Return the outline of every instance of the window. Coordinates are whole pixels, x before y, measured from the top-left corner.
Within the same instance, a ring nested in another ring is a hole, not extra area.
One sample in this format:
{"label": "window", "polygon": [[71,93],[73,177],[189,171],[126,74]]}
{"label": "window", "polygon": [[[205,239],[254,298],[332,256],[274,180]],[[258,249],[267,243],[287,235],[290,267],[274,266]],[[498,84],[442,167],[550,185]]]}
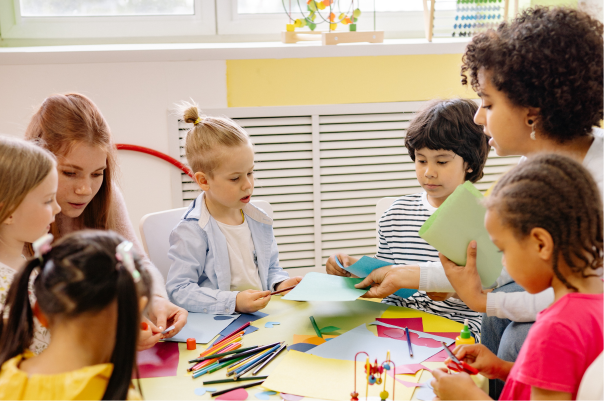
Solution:
{"label": "window", "polygon": [[170,1],[160,0],[124,0],[120,1],[102,0],[89,0],[85,1],[63,0],[20,0],[21,17],[73,17],[96,16],[138,16],[161,15],[194,15],[195,13],[193,0],[174,0]]}

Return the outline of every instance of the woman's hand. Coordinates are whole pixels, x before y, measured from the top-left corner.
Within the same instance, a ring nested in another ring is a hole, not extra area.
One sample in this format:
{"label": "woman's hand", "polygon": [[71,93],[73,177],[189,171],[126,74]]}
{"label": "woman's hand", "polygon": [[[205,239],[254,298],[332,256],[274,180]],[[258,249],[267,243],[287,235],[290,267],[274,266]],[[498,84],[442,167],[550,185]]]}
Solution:
{"label": "woman's hand", "polygon": [[141,327],[137,344],[137,351],[141,351],[152,347],[160,340],[162,335],[160,330],[150,321],[146,317],[142,317]]}
{"label": "woman's hand", "polygon": [[440,302],[445,301],[451,297],[455,295],[455,293],[434,292],[426,292],[427,296],[434,301],[438,301]]}
{"label": "woman's hand", "polygon": [[446,368],[439,368],[432,371],[433,379],[430,384],[432,385],[434,392],[437,397],[433,400],[489,400],[491,399],[485,392],[478,388],[470,376],[466,373],[449,374]]}
{"label": "woman's hand", "polygon": [[[490,379],[500,379],[504,381],[506,380],[513,365],[513,362],[508,362],[499,358],[494,354],[485,346],[481,344],[473,344],[471,345],[462,345],[455,348],[453,352],[458,360],[462,361],[462,360],[480,372],[484,376]],[[451,363],[451,359],[447,358],[445,364]]]}
{"label": "woman's hand", "polygon": [[337,257],[344,267],[347,267],[355,263],[358,259],[352,257],[345,254],[336,254],[329,257],[326,263],[326,270],[327,274],[340,276],[347,277],[358,277],[339,267],[335,259]]}
{"label": "woman's hand", "polygon": [[362,297],[369,298],[383,298],[392,294],[402,288],[406,288],[417,289],[419,285],[419,275],[420,273],[419,266],[406,266],[385,266],[372,271],[364,280],[355,286],[357,288],[364,288],[371,285],[371,289]]}
{"label": "woman's hand", "polygon": [[[300,283],[302,279],[301,275],[296,277],[292,277],[281,282],[275,289],[275,291],[277,291],[294,286],[295,286]],[[286,294],[290,291],[286,291],[280,294],[284,295]]]}
{"label": "woman's hand", "polygon": [[487,294],[491,290],[483,290],[479,275],[477,271],[476,264],[477,245],[475,241],[471,241],[467,249],[467,261],[466,266],[459,266],[441,254],[439,254],[445,273],[449,281],[456,291],[458,297],[471,309],[477,312],[486,312]]}
{"label": "woman's hand", "polygon": [[170,338],[177,334],[185,325],[187,321],[188,312],[183,308],[177,306],[162,297],[155,295],[153,299],[148,312],[150,320],[155,322],[154,324],[160,332],[173,325],[176,327],[167,333],[162,335],[160,339]]}

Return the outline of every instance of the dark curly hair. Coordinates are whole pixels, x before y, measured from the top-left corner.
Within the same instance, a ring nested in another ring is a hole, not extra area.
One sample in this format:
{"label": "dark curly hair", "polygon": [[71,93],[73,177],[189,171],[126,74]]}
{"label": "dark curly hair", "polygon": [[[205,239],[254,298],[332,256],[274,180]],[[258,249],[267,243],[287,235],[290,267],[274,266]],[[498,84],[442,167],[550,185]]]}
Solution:
{"label": "dark curly hair", "polygon": [[600,276],[596,274],[588,274],[589,270],[597,270],[603,266],[603,213],[600,192],[591,174],[579,163],[565,156],[554,154],[541,154],[517,165],[500,179],[489,196],[484,201],[488,209],[496,211],[504,226],[511,228],[518,239],[525,239],[533,229],[538,227],[548,231],[554,241],[553,260],[553,271],[559,280],[572,290],[577,291],[559,271],[558,264],[560,256],[574,273],[582,273],[583,277]]}
{"label": "dark curly hair", "polygon": [[499,91],[503,91],[515,106],[540,108],[536,126],[544,135],[561,143],[589,134],[593,126],[597,126],[603,117],[603,24],[582,11],[563,7],[552,8],[535,6],[524,11],[510,23],[501,23],[496,31],[490,30],[474,36],[468,45],[462,59],[463,64],[461,70],[462,84],[467,85],[469,75],[473,89],[479,92],[478,71],[483,68],[491,73],[491,82]]}
{"label": "dark curly hair", "polygon": [[484,134],[482,127],[474,123],[473,117],[479,107],[473,101],[466,99],[451,99],[445,100],[437,99],[429,102],[419,111],[410,123],[405,139],[405,145],[411,158],[415,162],[415,150],[423,148],[434,150],[449,150],[460,156],[472,171],[466,173],[465,179],[475,183],[483,177],[483,171],[490,148],[488,144],[490,137]]}

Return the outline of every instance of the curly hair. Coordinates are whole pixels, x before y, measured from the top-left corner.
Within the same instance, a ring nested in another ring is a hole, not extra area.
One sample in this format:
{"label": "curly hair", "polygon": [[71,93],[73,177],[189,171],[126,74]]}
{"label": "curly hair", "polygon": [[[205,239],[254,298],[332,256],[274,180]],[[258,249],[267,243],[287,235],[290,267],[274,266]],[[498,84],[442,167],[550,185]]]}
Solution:
{"label": "curly hair", "polygon": [[405,145],[411,158],[415,162],[415,149],[428,148],[432,150],[449,150],[460,156],[472,171],[466,173],[465,179],[474,183],[483,177],[483,170],[487,160],[490,148],[488,144],[490,137],[484,134],[482,127],[474,123],[473,117],[479,107],[473,101],[466,99],[453,99],[443,100],[437,99],[429,102],[419,111],[410,123],[405,139]]}
{"label": "curly hair", "polygon": [[597,126],[603,117],[603,24],[586,13],[565,7],[549,8],[544,6],[526,9],[514,21],[501,23],[496,31],[490,30],[474,36],[468,45],[462,59],[463,64],[461,68],[462,84],[467,85],[470,76],[472,89],[479,92],[478,71],[483,68],[490,73],[491,83],[500,91],[504,92],[513,104],[520,107],[539,108],[539,116],[536,121],[537,127],[544,135],[561,143],[589,134],[593,126]]}
{"label": "curly hair", "polygon": [[558,263],[560,255],[573,272],[581,273],[583,277],[600,276],[596,274],[588,274],[588,270],[597,270],[603,266],[603,219],[602,200],[597,186],[591,174],[579,163],[565,156],[554,154],[541,154],[519,164],[501,178],[484,202],[488,209],[493,210],[498,214],[504,226],[511,228],[517,238],[524,239],[537,227],[544,229],[551,235],[554,243],[552,268],[557,278],[570,289],[576,291],[577,289],[569,283],[559,270]]}

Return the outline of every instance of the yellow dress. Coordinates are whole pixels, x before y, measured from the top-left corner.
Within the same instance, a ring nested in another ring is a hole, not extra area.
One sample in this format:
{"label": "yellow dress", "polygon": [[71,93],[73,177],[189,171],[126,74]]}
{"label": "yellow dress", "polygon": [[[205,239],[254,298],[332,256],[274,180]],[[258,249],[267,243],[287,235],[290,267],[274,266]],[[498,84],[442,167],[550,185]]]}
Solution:
{"label": "yellow dress", "polygon": [[[20,362],[35,355],[30,350],[11,359],[4,363],[0,369],[0,399],[5,400],[9,399],[18,400],[100,400],[103,396],[114,366],[110,363],[90,366],[73,371],[57,374],[36,374],[30,375],[19,369]],[[140,396],[132,387],[128,394],[128,400],[141,400]]]}

